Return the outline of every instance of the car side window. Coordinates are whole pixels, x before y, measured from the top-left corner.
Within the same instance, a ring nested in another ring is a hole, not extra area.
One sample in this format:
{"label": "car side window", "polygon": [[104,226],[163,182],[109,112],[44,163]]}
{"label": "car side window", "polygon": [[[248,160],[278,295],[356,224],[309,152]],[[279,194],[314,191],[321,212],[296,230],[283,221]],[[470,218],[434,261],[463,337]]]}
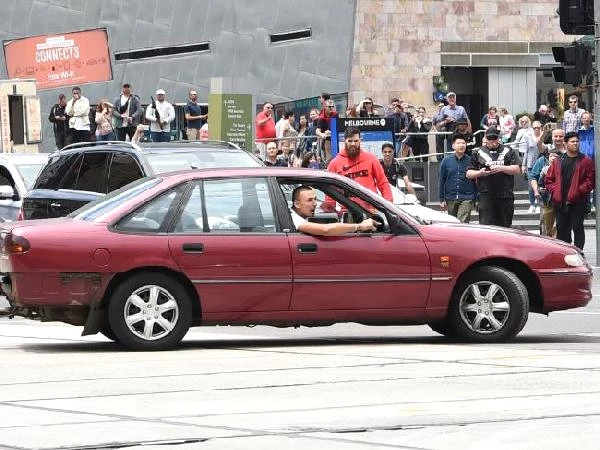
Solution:
{"label": "car side window", "polygon": [[286,198],[289,208],[293,207],[292,195],[295,188],[302,185],[313,187],[315,194],[316,204],[314,216],[308,219],[313,222],[326,223],[336,222],[347,223],[359,223],[366,218],[372,218],[382,225],[376,230],[379,232],[389,232],[389,227],[387,223],[387,219],[386,210],[372,203],[368,200],[362,197],[356,195],[352,192],[332,183],[316,183],[312,184],[308,183],[288,182],[280,183],[280,186]]}
{"label": "car side window", "polygon": [[113,154],[109,171],[107,192],[111,192],[127,184],[140,178],[145,177],[139,164],[131,155],[124,153],[117,153],[119,152]]}
{"label": "car side window", "polygon": [[107,152],[86,152],[84,155],[77,179],[76,185],[75,189],[85,191],[106,193],[106,179],[107,167],[110,154]]}
{"label": "car side window", "polygon": [[203,220],[201,192],[202,187],[201,183],[197,183],[191,190],[188,198],[175,224],[173,231],[176,233],[195,233],[203,231]]}
{"label": "car side window", "polygon": [[82,155],[78,153],[73,153],[69,154],[56,154],[50,157],[47,163],[41,171],[34,184],[34,189],[75,189],[77,177],[82,159]]}
{"label": "car side window", "polygon": [[170,220],[179,204],[183,193],[185,189],[184,186],[179,186],[154,198],[119,221],[114,227],[116,230],[130,232],[159,232],[164,231],[168,228]]}
{"label": "car side window", "polygon": [[276,232],[276,227],[267,180],[262,178],[244,179],[207,180],[193,189],[189,198],[183,209],[181,217],[174,228],[174,232],[214,232],[255,233]]}
{"label": "car side window", "polygon": [[8,170],[4,167],[0,165],[0,185],[5,186],[9,186],[16,190],[14,180],[12,176]]}

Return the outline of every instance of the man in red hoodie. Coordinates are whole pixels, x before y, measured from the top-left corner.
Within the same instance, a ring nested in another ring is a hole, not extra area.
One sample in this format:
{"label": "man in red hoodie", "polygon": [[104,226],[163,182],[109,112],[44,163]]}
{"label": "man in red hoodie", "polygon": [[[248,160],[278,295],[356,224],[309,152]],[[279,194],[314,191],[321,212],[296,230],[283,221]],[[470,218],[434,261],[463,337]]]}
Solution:
{"label": "man in red hoodie", "polygon": [[352,179],[360,184],[364,187],[383,196],[386,200],[393,201],[392,194],[389,182],[386,176],[382,166],[376,156],[360,148],[360,133],[359,129],[353,127],[349,127],[345,130],[344,137],[344,147],[330,163],[327,168],[328,171],[342,175]]}
{"label": "man in red hoodie", "polygon": [[573,232],[574,245],[583,250],[585,242],[584,220],[590,192],[594,189],[595,181],[595,169],[593,160],[579,151],[579,137],[577,132],[569,132],[565,134],[566,152],[554,160],[547,172],[544,182],[545,187],[550,196],[555,210],[556,220],[557,238],[571,244],[572,239],[571,232]]}

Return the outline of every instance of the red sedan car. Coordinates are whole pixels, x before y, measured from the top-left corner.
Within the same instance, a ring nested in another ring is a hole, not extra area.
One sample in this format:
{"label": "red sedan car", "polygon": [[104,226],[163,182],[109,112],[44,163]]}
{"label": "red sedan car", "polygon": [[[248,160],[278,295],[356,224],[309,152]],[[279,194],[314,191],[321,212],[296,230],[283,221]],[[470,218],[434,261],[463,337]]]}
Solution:
{"label": "red sedan car", "polygon": [[[592,271],[577,248],[555,240],[511,229],[459,224],[421,222],[347,178],[325,172],[302,169],[255,168],[194,170],[141,179],[63,218],[2,224],[0,255],[1,286],[11,305],[7,314],[84,326],[83,335],[100,332],[134,350],[163,350],[177,345],[192,325],[241,325],[310,326],[349,322],[377,325],[427,324],[442,334],[476,342],[494,342],[512,338],[523,328],[530,312],[542,313],[584,306],[591,298]],[[355,224],[370,216],[380,224],[373,233],[350,233],[339,236],[312,236],[296,231],[290,212],[292,190],[301,184],[314,188],[318,199],[334,198],[337,206],[334,212],[321,212],[317,204],[314,222],[341,221]]]}

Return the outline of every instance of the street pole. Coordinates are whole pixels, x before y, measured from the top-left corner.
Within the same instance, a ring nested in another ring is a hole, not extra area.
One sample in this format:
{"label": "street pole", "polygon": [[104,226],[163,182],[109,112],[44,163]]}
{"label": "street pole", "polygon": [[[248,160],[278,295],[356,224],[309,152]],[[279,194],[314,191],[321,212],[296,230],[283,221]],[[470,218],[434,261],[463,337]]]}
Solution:
{"label": "street pole", "polygon": [[595,149],[600,150],[600,97],[599,93],[600,69],[600,0],[594,0],[594,35],[595,67],[593,80],[594,84],[593,90],[594,92],[594,137],[595,183],[595,202],[596,258],[596,265],[600,267],[600,192],[598,192],[600,185],[600,155],[595,155]]}

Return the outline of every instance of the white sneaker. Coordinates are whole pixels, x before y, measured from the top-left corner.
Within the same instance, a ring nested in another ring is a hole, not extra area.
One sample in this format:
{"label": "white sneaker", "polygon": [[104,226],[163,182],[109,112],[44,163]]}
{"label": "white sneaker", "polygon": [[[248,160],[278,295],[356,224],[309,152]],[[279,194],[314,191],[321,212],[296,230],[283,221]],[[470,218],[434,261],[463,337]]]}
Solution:
{"label": "white sneaker", "polygon": [[528,210],[528,212],[529,214],[534,213],[535,209],[536,208],[532,205],[531,205]]}
{"label": "white sneaker", "polygon": [[540,212],[540,208],[539,206],[535,206],[535,208],[534,212],[537,214],[541,213]]}

